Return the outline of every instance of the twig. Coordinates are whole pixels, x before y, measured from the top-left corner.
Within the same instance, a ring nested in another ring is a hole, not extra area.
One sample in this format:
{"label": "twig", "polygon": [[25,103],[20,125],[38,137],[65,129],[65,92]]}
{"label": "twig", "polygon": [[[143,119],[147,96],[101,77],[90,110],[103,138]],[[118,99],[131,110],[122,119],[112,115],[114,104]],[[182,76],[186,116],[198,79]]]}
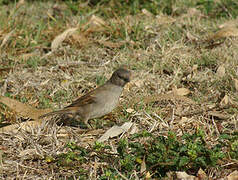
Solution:
{"label": "twig", "polygon": [[171,128],[173,128],[173,124],[175,112],[174,107],[172,110],[172,115],[170,124]]}
{"label": "twig", "polygon": [[163,122],[166,127],[169,127],[168,123],[165,122],[160,116],[155,113],[152,114],[155,116]]}
{"label": "twig", "polygon": [[114,168],[121,177],[126,180],[130,180],[122,174],[114,167]]}

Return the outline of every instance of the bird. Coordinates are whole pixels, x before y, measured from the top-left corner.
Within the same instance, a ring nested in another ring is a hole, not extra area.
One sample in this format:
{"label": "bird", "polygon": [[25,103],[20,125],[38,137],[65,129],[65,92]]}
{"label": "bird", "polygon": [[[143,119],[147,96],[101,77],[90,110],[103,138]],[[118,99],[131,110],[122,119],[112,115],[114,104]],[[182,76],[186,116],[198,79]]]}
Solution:
{"label": "bird", "polygon": [[78,116],[81,121],[83,121],[86,126],[91,129],[92,128],[90,124],[87,122],[91,119],[98,118],[103,116],[109,113],[115,108],[117,107],[119,103],[119,99],[125,86],[129,81],[130,83],[131,73],[127,68],[123,67],[122,67],[114,71],[109,80],[108,80],[102,85],[93,90],[74,101],[68,106],[60,110],[47,113],[39,117],[39,118],[43,118],[48,116],[64,114],[72,115],[74,119]]}

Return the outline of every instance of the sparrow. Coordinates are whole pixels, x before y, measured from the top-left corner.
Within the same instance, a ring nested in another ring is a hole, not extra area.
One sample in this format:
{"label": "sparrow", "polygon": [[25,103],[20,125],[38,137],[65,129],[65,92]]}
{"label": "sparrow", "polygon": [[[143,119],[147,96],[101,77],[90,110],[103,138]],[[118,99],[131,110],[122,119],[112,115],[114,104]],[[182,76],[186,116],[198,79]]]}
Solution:
{"label": "sparrow", "polygon": [[119,99],[125,85],[130,81],[131,73],[130,71],[125,68],[120,68],[115,71],[107,82],[101,86],[80,97],[69,105],[61,110],[51,112],[43,115],[38,118],[43,118],[47,116],[55,115],[60,114],[71,114],[75,120],[76,116],[78,116],[80,120],[82,120],[88,128],[91,128],[90,124],[87,122],[91,119],[98,118],[103,116],[109,113],[115,108],[116,108],[119,103]]}

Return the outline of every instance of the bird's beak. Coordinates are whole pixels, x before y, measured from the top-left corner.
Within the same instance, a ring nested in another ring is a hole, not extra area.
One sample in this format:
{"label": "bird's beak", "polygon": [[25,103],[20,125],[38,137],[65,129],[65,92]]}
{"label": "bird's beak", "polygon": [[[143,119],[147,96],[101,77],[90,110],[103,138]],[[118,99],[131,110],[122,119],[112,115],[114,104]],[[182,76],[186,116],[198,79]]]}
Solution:
{"label": "bird's beak", "polygon": [[126,80],[126,82],[130,82],[130,78],[131,79],[129,76]]}

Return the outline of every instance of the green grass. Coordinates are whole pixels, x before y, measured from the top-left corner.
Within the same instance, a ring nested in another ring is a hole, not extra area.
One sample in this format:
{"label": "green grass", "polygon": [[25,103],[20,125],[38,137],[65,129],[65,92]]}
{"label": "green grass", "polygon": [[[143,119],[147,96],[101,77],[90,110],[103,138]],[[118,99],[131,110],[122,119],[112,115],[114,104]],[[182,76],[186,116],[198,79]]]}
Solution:
{"label": "green grass", "polygon": [[[139,171],[144,158],[148,171],[153,172],[152,178],[160,178],[165,176],[168,171],[186,171],[195,175],[199,168],[218,167],[220,161],[221,161],[225,158],[237,159],[237,145],[238,138],[237,134],[223,134],[219,136],[219,141],[212,146],[212,147],[207,144],[205,139],[206,137],[204,131],[198,129],[194,134],[185,133],[179,140],[173,132],[168,132],[168,137],[160,136],[157,137],[146,131],[133,135],[130,139],[124,138],[118,141],[117,148],[118,155],[113,155],[109,153],[111,147],[97,142],[92,148],[88,149],[83,148],[73,143],[68,144],[69,151],[65,154],[58,155],[55,160],[61,167],[70,165],[72,168],[72,163],[75,163],[73,168],[78,169],[82,163],[87,163],[87,159],[90,158],[90,153],[95,152],[96,156],[100,158],[100,162],[107,162],[108,164],[107,171],[100,175],[101,177],[116,178],[115,170],[114,168],[120,169],[127,178],[133,174],[134,170]],[[147,139],[146,141],[143,141],[143,137]],[[226,148],[226,151],[221,150]],[[111,161],[113,157],[114,161]]]}

